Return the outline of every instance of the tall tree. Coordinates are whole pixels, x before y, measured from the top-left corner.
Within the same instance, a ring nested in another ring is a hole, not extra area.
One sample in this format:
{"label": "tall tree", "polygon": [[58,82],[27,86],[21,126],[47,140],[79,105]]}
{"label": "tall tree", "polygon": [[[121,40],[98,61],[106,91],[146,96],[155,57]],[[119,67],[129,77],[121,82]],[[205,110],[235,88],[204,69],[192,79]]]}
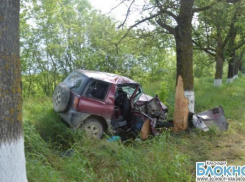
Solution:
{"label": "tall tree", "polygon": [[234,62],[234,77],[233,77],[234,79],[238,78],[238,73],[239,71],[244,72],[243,64],[244,62],[245,49],[243,48],[239,49],[241,50],[236,51]]}
{"label": "tall tree", "polygon": [[[189,108],[190,112],[194,112],[194,98],[195,100],[194,91],[193,63],[193,56],[192,33],[192,21],[194,13],[205,10],[213,6],[217,2],[215,1],[210,3],[209,5],[197,8],[194,4],[194,0],[181,0],[177,1],[171,0],[166,1],[164,0],[153,0],[146,3],[142,6],[141,12],[146,12],[150,15],[141,19],[129,28],[129,30],[135,27],[144,22],[148,21],[157,26],[162,28],[165,32],[174,36],[176,47],[176,53],[177,57],[176,66],[176,83],[179,75],[182,75],[184,85],[185,95],[189,100]],[[131,10],[135,1],[135,0],[129,2],[130,3],[125,20],[126,20],[132,10]],[[126,22],[124,21],[120,28]]]}
{"label": "tall tree", "polygon": [[234,78],[237,78],[238,76],[238,69],[240,65],[240,59],[243,55],[243,47],[245,43],[245,38],[243,33],[245,29],[244,19],[245,15],[243,9],[244,11],[244,7],[245,3],[242,1],[237,2],[239,3],[234,4],[235,8],[235,13],[232,22],[230,26],[231,31],[230,32],[230,40],[227,47],[226,54],[229,56],[228,61],[229,65],[228,68],[227,83],[232,83]]}
{"label": "tall tree", "polygon": [[[193,32],[195,32],[195,36],[193,40],[194,44],[200,49],[204,51],[210,55],[214,57],[216,64],[215,71],[214,86],[221,86],[222,84],[223,69],[224,61],[229,58],[229,63],[228,82],[231,82],[233,75],[234,62],[233,57],[235,54],[236,49],[240,48],[244,43],[240,35],[241,41],[237,42],[236,40],[237,32],[238,34],[236,23],[240,21],[242,13],[242,8],[243,2],[239,1],[224,1],[218,4],[212,8],[199,14],[199,24],[198,28]],[[224,14],[224,9],[226,10]]]}
{"label": "tall tree", "polygon": [[233,81],[234,72],[235,66],[235,62],[236,52],[233,47],[234,47],[235,43],[235,40],[237,35],[237,31],[234,25],[234,22],[231,23],[230,40],[228,45],[228,49],[229,53],[228,51],[229,57],[228,64],[228,68],[227,83],[232,83]]}
{"label": "tall tree", "polygon": [[0,181],[5,182],[23,182],[27,181],[26,173],[24,149],[24,142],[22,128],[22,108],[21,85],[21,74],[19,54],[19,6],[20,8],[19,0],[1,0],[0,9]]}

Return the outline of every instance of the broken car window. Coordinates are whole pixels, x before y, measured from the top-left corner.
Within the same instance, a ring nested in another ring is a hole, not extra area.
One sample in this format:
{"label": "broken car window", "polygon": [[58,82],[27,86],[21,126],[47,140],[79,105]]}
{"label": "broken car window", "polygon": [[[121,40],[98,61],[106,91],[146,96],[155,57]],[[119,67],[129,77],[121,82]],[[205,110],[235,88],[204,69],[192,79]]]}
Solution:
{"label": "broken car window", "polygon": [[104,100],[107,93],[108,92],[109,84],[104,82],[93,80],[95,81],[92,81],[89,85],[87,90],[85,94],[87,96],[85,97],[90,97],[95,98],[100,100]]}
{"label": "broken car window", "polygon": [[[139,86],[137,85],[121,85],[118,89],[122,90],[123,92],[127,94],[127,98],[130,99],[135,91],[135,89]],[[137,102],[137,101],[141,95],[142,93],[142,89],[140,86],[138,90],[137,91],[137,92],[134,97],[135,97],[134,99],[134,103]]]}
{"label": "broken car window", "polygon": [[82,84],[84,82],[85,78],[83,74],[77,71],[73,71],[63,82],[64,83],[72,90],[76,92],[78,92],[79,88]]}
{"label": "broken car window", "polygon": [[122,90],[127,93],[128,98],[130,98],[134,92],[136,87],[137,86],[131,85],[133,86],[129,85],[131,86],[122,86]]}

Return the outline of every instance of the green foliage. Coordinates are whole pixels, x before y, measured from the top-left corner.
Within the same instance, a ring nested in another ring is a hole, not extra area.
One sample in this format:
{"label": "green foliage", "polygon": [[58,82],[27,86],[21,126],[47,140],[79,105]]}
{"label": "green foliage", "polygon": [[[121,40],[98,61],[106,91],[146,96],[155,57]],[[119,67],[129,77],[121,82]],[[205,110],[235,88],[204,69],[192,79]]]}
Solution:
{"label": "green foliage", "polygon": [[[79,68],[112,72],[116,70],[125,70],[123,67],[127,50],[124,45],[118,49],[115,45],[125,31],[123,30],[116,30],[114,22],[109,18],[100,14],[99,12],[92,10],[90,5],[87,0],[80,1],[76,0],[67,1],[65,0],[51,0],[27,2],[23,0],[21,8],[21,19],[20,23],[21,33],[21,50],[22,72],[26,79],[24,80],[28,91],[23,93],[29,96],[32,95],[40,95],[43,93],[46,95],[51,95],[55,87],[60,80],[60,75],[65,76],[75,69]],[[41,85],[37,88],[31,85]],[[122,55],[120,53],[124,50]],[[119,49],[121,52],[117,53]]]}
{"label": "green foliage", "polygon": [[165,104],[167,104],[166,99],[168,98],[167,83],[165,82],[161,82],[160,85],[159,91],[158,89],[156,92],[158,95],[160,100]]}
{"label": "green foliage", "polygon": [[46,95],[52,95],[53,91],[58,83],[60,83],[64,78],[64,76],[53,72],[52,72],[45,71],[38,74],[32,74],[22,75],[22,93],[24,97],[29,97],[38,96],[38,97]]}
{"label": "green foliage", "polygon": [[[69,1],[69,3],[65,0],[55,0],[35,1],[31,2],[23,0],[21,8],[21,19],[20,23],[21,35],[21,53],[24,96],[30,96],[51,95],[56,85],[73,70],[78,68],[103,71],[122,74],[129,77],[138,78],[142,83],[147,79],[157,80],[167,72],[167,67],[174,69],[174,60],[173,51],[165,48],[163,45],[164,41],[160,41],[160,36],[156,34],[150,34],[150,32],[145,32],[142,36],[142,32],[132,31],[128,32],[128,37],[120,41],[125,34],[126,30],[116,28],[116,22],[110,18],[101,14],[97,11],[93,10],[86,0],[81,1],[75,0]],[[142,37],[147,33],[150,37]]]}
{"label": "green foliage", "polygon": [[[36,1],[22,0],[21,7],[20,26],[21,57],[23,81],[23,95],[28,97],[31,96],[51,95],[56,85],[74,69],[79,68],[104,71],[121,74],[137,80],[142,84],[148,85],[153,82],[159,81],[160,82],[176,76],[176,61],[174,38],[163,31],[153,20],[148,23],[154,30],[150,28],[134,29],[128,32],[124,29],[117,29],[117,22],[115,20],[104,15],[93,9],[87,0],[46,0]],[[194,38],[203,47],[211,48],[214,54],[217,47],[217,26],[221,32],[221,37],[225,39],[229,29],[235,11],[238,15],[234,25],[238,29],[237,36],[236,45],[242,43],[244,26],[242,9],[244,2],[235,3],[219,2],[212,8],[200,13],[194,18],[198,18],[198,23],[193,24]],[[210,64],[215,60],[202,51],[196,50],[193,57],[194,63],[194,76],[198,78],[214,75],[214,64]],[[195,1],[195,7],[200,7],[209,5],[212,1]],[[164,15],[165,23],[172,25],[173,19]],[[178,2],[170,2],[161,2],[171,7],[174,3],[179,8]],[[155,6],[156,2],[149,2]],[[176,8],[171,8],[174,13]],[[127,37],[121,39],[127,33]],[[167,80],[167,88],[170,85]],[[225,8],[226,13],[223,13]]]}
{"label": "green foliage", "polygon": [[214,58],[208,55],[203,52],[195,50],[194,53],[193,57],[194,65],[194,76],[195,78],[199,78],[213,76],[215,73],[215,65]]}

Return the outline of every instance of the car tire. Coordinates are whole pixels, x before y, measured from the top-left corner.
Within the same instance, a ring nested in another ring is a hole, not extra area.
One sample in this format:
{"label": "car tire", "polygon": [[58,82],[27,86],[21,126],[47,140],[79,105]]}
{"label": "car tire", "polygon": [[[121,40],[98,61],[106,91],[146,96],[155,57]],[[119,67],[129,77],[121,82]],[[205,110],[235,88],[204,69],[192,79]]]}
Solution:
{"label": "car tire", "polygon": [[70,97],[70,89],[65,85],[61,83],[62,84],[57,85],[54,91],[53,96],[53,100],[52,98],[53,103],[53,107],[56,112],[62,112],[66,110]]}
{"label": "car tire", "polygon": [[103,132],[103,128],[102,124],[96,119],[94,118],[90,118],[88,119],[84,122],[80,128],[86,133],[88,137],[97,139],[101,139],[102,137],[102,135],[104,131]]}

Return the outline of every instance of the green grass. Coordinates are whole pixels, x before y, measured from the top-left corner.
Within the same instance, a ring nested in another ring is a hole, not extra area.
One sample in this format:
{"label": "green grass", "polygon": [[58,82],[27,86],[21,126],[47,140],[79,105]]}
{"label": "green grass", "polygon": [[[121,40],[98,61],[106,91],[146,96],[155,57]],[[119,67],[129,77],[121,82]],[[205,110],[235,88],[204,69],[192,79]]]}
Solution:
{"label": "green grass", "polygon": [[[229,130],[225,132],[220,132],[214,129],[206,133],[200,131],[196,129],[189,129],[185,132],[175,133],[165,131],[161,136],[153,138],[143,142],[139,141],[129,141],[125,144],[118,142],[107,142],[106,139],[96,141],[87,139],[80,133],[74,133],[62,121],[58,114],[55,113],[52,108],[51,98],[46,97],[40,98],[30,98],[24,100],[24,118],[25,146],[27,165],[27,173],[29,182],[87,182],[114,182],[124,182],[128,181],[133,182],[149,181],[153,182],[166,181],[176,182],[183,181],[195,181],[195,162],[209,160],[224,160],[231,164],[236,164],[245,165],[245,159],[244,155],[245,149],[245,76],[234,81],[234,83],[229,85],[223,84],[222,88],[215,88],[212,86],[213,82],[212,78],[199,79],[195,79],[196,108],[196,112],[207,110],[219,105],[223,106],[228,122],[230,123]],[[172,113],[174,108],[174,92],[173,88],[169,88],[168,92],[167,105]],[[151,87],[148,87],[152,94],[159,89],[159,83],[153,83]],[[63,156],[64,152],[71,150],[71,155]]]}

